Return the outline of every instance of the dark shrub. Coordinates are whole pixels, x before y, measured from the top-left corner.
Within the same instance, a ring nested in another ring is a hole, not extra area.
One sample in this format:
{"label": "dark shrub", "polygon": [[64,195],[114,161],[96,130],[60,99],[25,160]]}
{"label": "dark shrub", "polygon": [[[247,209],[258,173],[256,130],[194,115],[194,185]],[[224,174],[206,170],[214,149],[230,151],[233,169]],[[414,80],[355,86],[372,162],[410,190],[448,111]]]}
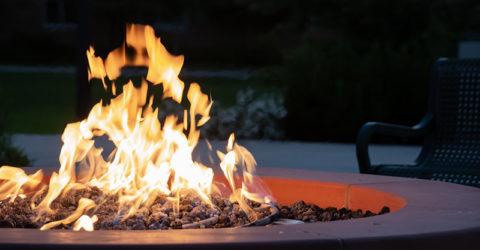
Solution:
{"label": "dark shrub", "polygon": [[[27,156],[19,149],[15,147],[11,144],[11,140],[9,135],[5,133],[5,129],[7,121],[7,115],[8,109],[3,97],[2,99],[0,95],[0,154],[0,166],[6,165],[15,166],[29,166],[30,162]],[[1,87],[0,89],[0,93],[1,95]]]}
{"label": "dark shrub", "polygon": [[[479,20],[471,9],[478,9],[479,5],[467,0],[455,2],[429,2],[413,0],[392,3],[378,0],[371,0],[358,2],[330,1],[311,2],[308,9],[298,5],[300,15],[296,15],[281,27],[295,27],[290,29],[299,38],[295,45],[285,51],[282,65],[262,70],[260,74],[265,81],[273,83],[282,83],[285,88],[285,103],[288,113],[285,120],[286,134],[291,139],[316,140],[354,141],[358,130],[363,123],[372,120],[412,125],[421,119],[426,110],[428,82],[432,65],[438,57],[455,57],[458,42],[465,34],[479,26]],[[455,20],[448,17],[457,16]]]}

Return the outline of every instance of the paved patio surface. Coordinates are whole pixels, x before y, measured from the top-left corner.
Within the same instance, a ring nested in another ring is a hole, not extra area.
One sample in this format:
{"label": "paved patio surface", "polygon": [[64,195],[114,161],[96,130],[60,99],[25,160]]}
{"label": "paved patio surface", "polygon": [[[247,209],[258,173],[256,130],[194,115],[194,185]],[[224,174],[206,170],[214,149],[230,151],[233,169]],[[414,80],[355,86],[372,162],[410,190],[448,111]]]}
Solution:
{"label": "paved patio surface", "polygon": [[[254,155],[258,163],[258,168],[264,167],[294,168],[340,172],[358,172],[358,168],[356,158],[354,144],[325,143],[310,143],[290,141],[283,142],[273,141],[245,140],[240,140],[239,143],[248,148]],[[12,138],[14,144],[22,149],[33,161],[34,168],[43,168],[52,171],[57,169],[59,165],[58,161],[58,157],[62,143],[59,135],[44,135],[16,134]],[[370,149],[373,163],[412,163],[418,154],[420,148],[416,146],[374,145]],[[209,151],[205,142],[201,142],[194,152],[194,159],[207,163],[209,162],[208,153]],[[212,141],[211,143],[214,149],[218,149],[225,151],[226,142],[222,141]],[[107,153],[112,147],[111,143],[104,139],[101,139],[95,144],[104,147]]]}

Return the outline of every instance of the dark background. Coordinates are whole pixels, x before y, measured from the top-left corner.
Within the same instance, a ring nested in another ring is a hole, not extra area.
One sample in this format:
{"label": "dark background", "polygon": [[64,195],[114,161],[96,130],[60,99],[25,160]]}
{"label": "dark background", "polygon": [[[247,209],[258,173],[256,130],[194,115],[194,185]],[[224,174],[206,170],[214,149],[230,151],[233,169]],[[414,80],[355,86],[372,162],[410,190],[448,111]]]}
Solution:
{"label": "dark background", "polygon": [[[125,22],[151,24],[168,49],[175,54],[185,54],[185,69],[231,70],[248,69],[249,77],[237,82],[220,79],[203,79],[211,90],[214,100],[218,95],[221,101],[228,103],[231,91],[239,86],[251,86],[261,91],[272,91],[283,94],[288,115],[280,123],[288,140],[338,141],[345,142],[353,141],[360,126],[367,121],[373,120],[412,125],[422,117],[426,110],[429,69],[438,57],[456,57],[460,41],[477,40],[480,29],[480,2],[476,0],[447,0],[439,1],[417,0],[390,1],[380,0],[353,1],[339,0],[297,1],[292,0],[180,1],[113,0],[96,1],[54,0],[43,1],[25,0],[8,0],[0,3],[0,65],[61,66],[77,66],[84,54],[78,51],[87,43],[94,45],[99,55],[105,57],[109,51],[119,46],[124,36]],[[91,98],[76,95],[75,76],[61,73],[31,74],[3,72],[0,76],[0,95],[4,101],[4,113],[11,113],[10,118],[5,118],[2,125],[7,132],[34,133],[61,133],[65,123],[77,119],[75,111],[78,101],[88,106],[95,100],[94,87],[86,87],[87,91],[94,91]]]}

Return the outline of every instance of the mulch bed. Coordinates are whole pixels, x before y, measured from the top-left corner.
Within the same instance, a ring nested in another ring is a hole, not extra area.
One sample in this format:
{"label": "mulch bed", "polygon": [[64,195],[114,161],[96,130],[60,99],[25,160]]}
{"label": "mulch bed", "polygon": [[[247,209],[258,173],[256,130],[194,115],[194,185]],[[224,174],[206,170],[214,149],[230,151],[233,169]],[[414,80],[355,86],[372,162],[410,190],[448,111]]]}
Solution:
{"label": "mulch bed", "polygon": [[[216,208],[207,205],[198,198],[191,194],[180,197],[179,210],[175,212],[173,202],[165,197],[159,197],[150,208],[139,209],[136,214],[122,221],[122,215],[127,212],[118,212],[119,208],[117,196],[103,194],[100,189],[94,187],[89,189],[73,190],[62,197],[58,198],[52,203],[52,207],[56,212],[55,214],[38,216],[36,211],[30,208],[31,197],[22,198],[18,197],[12,202],[5,200],[0,202],[0,227],[7,228],[38,228],[49,222],[63,219],[73,213],[77,207],[80,198],[88,198],[93,200],[97,205],[95,209],[89,210],[86,214],[91,216],[96,215],[99,221],[94,224],[96,230],[148,230],[194,228],[213,228],[236,227],[250,225],[261,225],[268,224],[278,219],[287,219],[308,222],[321,222],[359,218],[378,215],[370,211],[352,210],[344,208],[321,208],[313,204],[308,204],[302,201],[289,205],[282,205],[277,208],[254,202],[248,201],[256,216],[256,220],[252,221],[253,217],[249,218],[236,202],[232,202],[218,195],[212,195],[211,199]],[[55,229],[71,229],[72,225],[60,225]],[[383,207],[378,214],[382,214],[390,212],[388,207]],[[36,197],[34,203],[38,204],[44,196]]]}

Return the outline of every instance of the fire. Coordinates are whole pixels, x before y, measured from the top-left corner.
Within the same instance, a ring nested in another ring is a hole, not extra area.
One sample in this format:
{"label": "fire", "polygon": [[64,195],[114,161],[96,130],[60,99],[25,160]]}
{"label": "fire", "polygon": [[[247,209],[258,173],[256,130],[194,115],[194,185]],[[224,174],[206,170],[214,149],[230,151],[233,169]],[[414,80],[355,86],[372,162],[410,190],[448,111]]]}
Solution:
{"label": "fire", "polygon": [[90,217],[87,215],[83,215],[74,223],[73,230],[75,231],[79,231],[82,229],[86,231],[94,231],[94,224],[98,219],[99,218],[95,215],[91,217]]}
{"label": "fire", "polygon": [[[110,91],[113,97],[108,105],[99,102],[91,110],[87,118],[79,122],[68,124],[62,136],[63,145],[59,156],[60,166],[59,170],[51,175],[48,185],[43,182],[43,175],[41,170],[31,175],[18,168],[3,165],[0,169],[0,200],[9,199],[13,201],[17,197],[36,196],[46,192],[40,203],[30,205],[40,214],[55,214],[52,203],[70,190],[97,187],[107,194],[118,195],[120,207],[118,213],[125,220],[141,208],[148,207],[161,195],[175,201],[187,193],[194,193],[210,206],[214,206],[209,196],[218,189],[213,181],[214,173],[212,169],[192,159],[192,153],[199,141],[201,126],[208,122],[213,101],[201,89],[200,85],[196,83],[188,84],[188,91],[183,81],[178,78],[185,57],[171,55],[156,36],[152,27],[140,25],[127,25],[126,43],[109,53],[105,61],[95,54],[95,50],[91,46],[86,53],[89,64],[88,79],[101,79],[105,91]],[[254,176],[256,162],[249,150],[235,143],[233,133],[228,140],[227,152],[216,152],[221,160],[220,168],[228,181],[231,192],[230,199],[239,203],[241,208],[250,216],[251,209],[246,200],[268,203],[272,202],[272,198]],[[60,225],[73,225],[74,230],[92,231],[97,218],[95,214],[96,203],[87,198],[81,198],[75,211],[66,218],[43,225],[42,230],[53,228]],[[175,114],[169,114],[163,122],[159,118],[159,109],[153,107],[154,96],[148,96],[148,89],[155,85],[162,85],[163,89],[162,99],[170,99],[180,105],[184,100],[184,91],[189,105],[180,117]],[[146,77],[136,88],[132,80],[124,85],[122,93],[117,95],[114,82],[121,74],[121,68],[126,66],[145,66],[149,69]],[[95,137],[107,136],[115,148],[106,159],[102,156],[103,149],[95,146]],[[126,56],[126,47],[134,48],[134,56]]]}

